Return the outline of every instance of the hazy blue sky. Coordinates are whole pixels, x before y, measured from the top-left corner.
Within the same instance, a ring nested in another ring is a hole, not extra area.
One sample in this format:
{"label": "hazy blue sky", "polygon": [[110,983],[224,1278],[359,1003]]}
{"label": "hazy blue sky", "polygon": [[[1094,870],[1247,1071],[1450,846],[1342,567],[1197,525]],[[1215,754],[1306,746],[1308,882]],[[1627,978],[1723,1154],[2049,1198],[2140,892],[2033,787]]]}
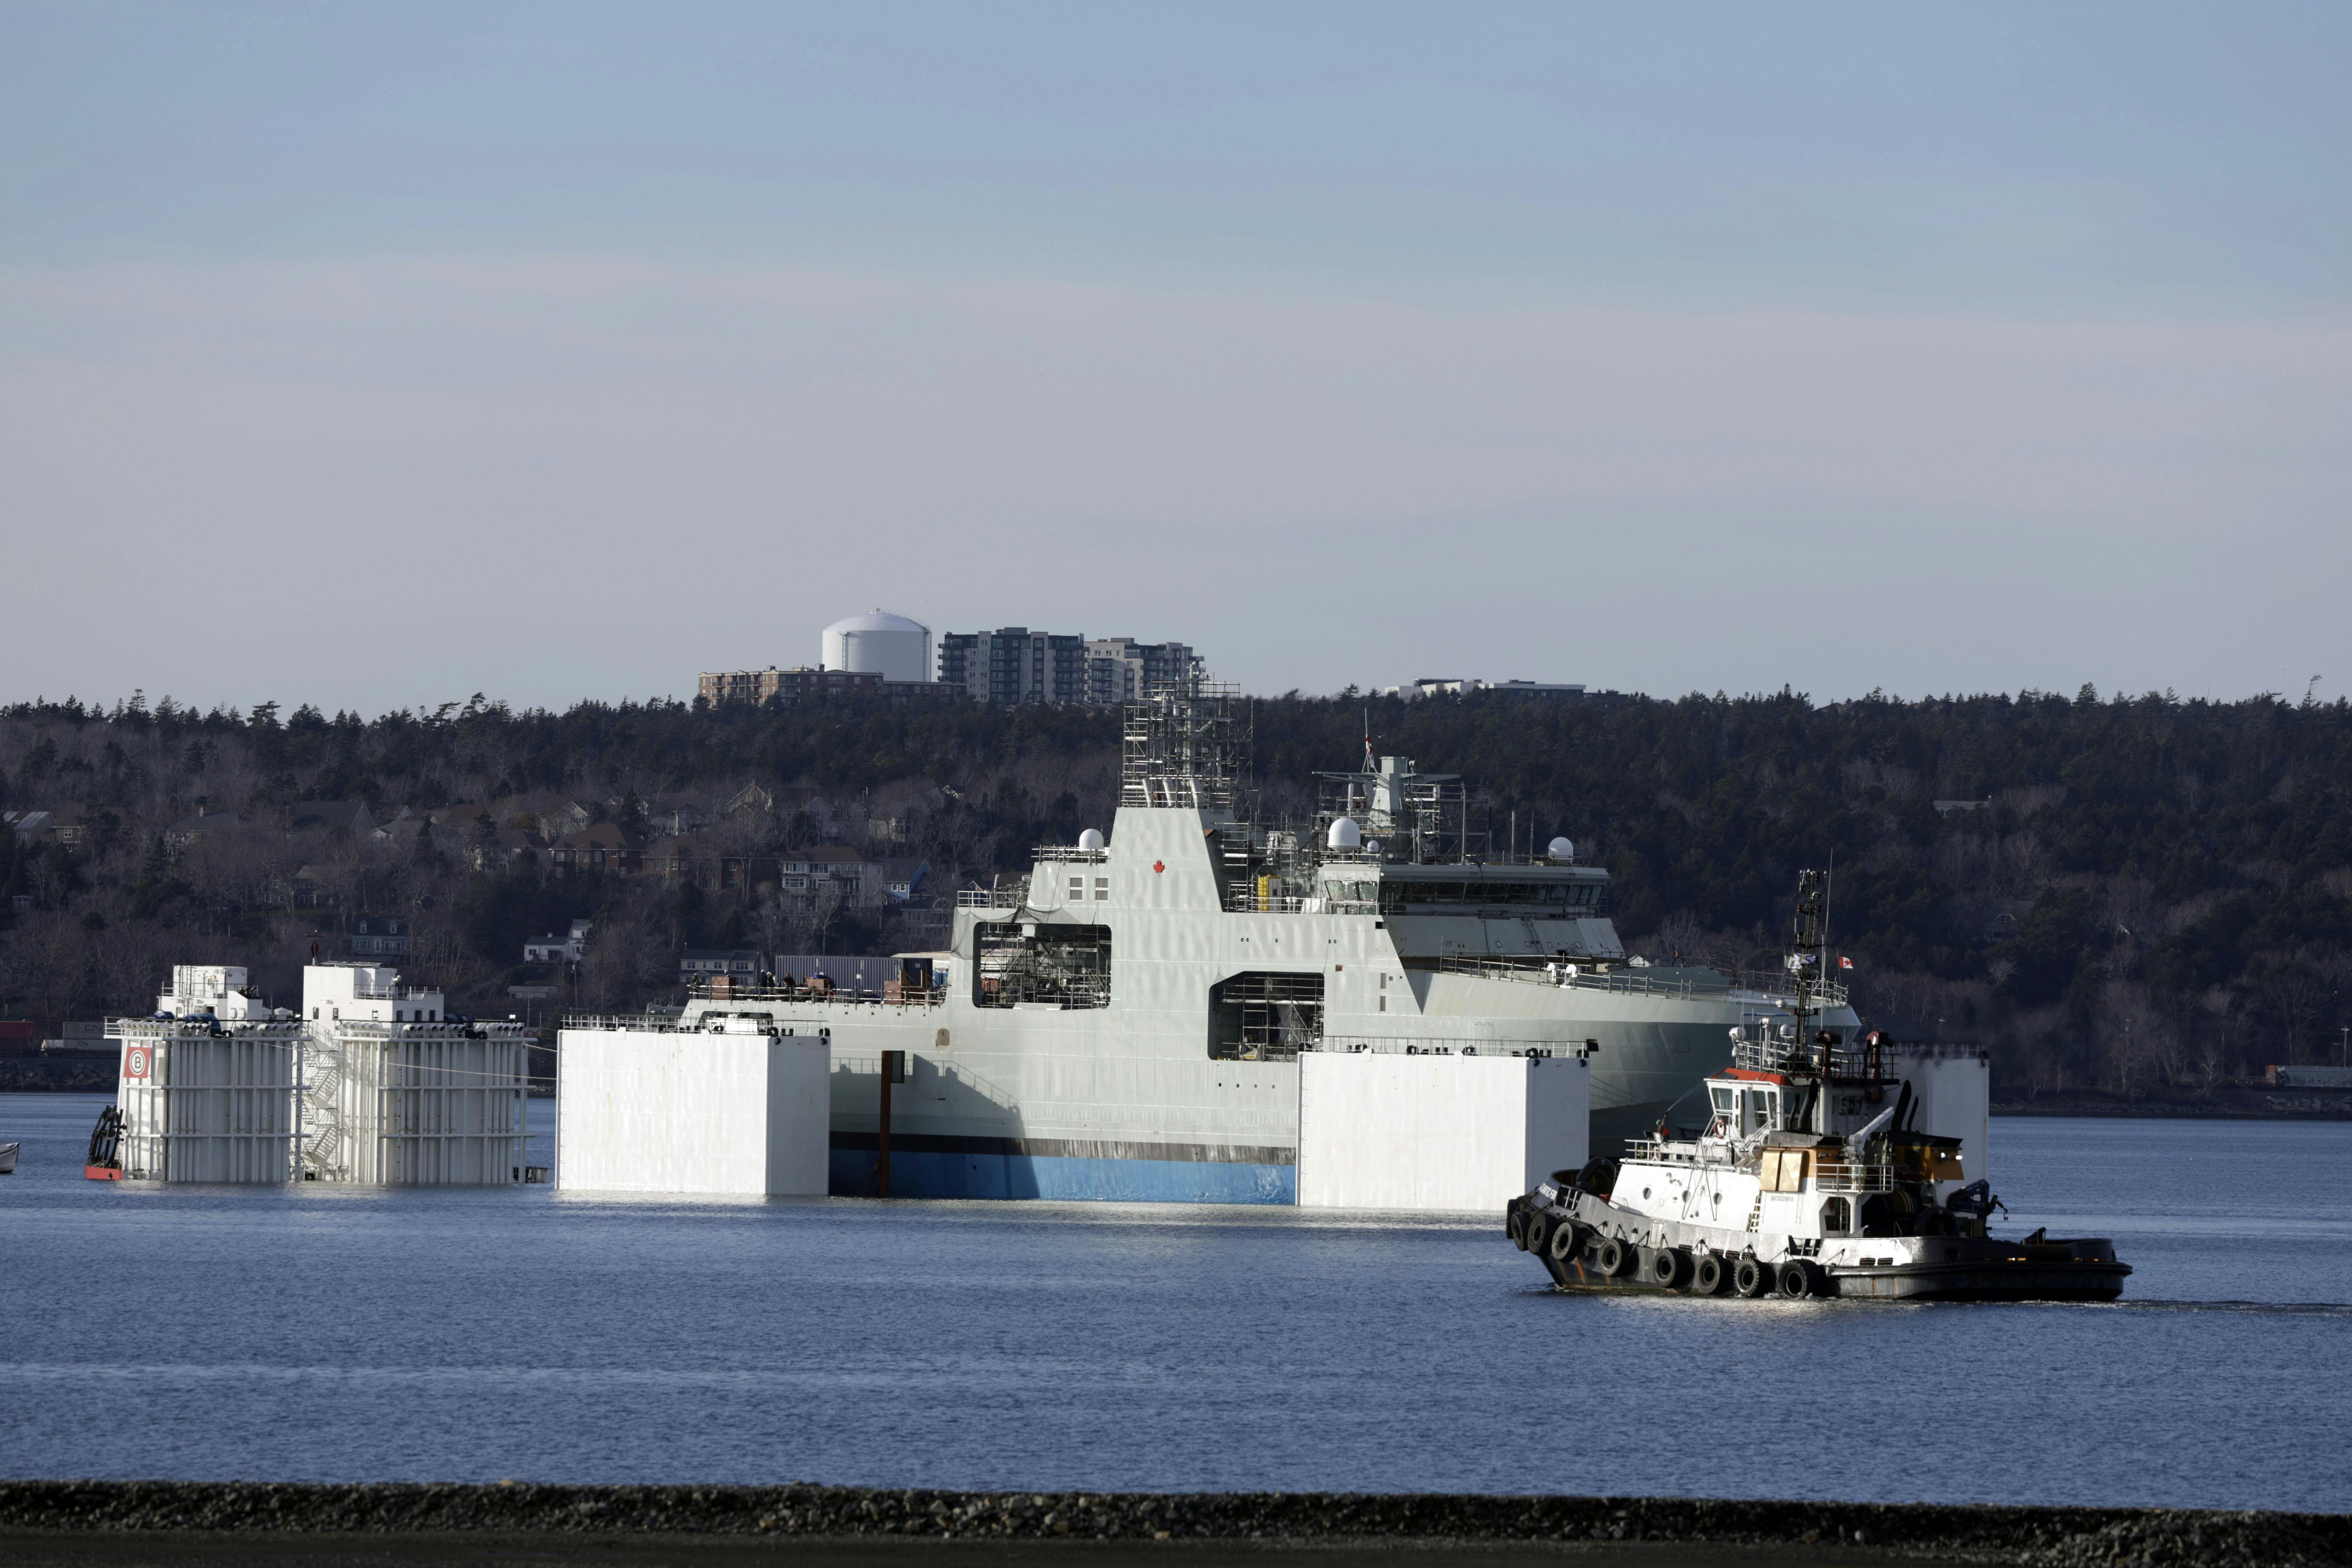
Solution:
{"label": "hazy blue sky", "polygon": [[2352,7],[2261,5],[1163,8],[0,4],[0,697],[125,694],[387,708],[487,692],[530,703],[689,692],[698,669],[814,661],[827,621],[879,605],[950,630],[1006,624],[1195,642],[1221,674],[1264,691],[1473,673],[1674,691],[2164,689],[2218,696],[2352,688]]}

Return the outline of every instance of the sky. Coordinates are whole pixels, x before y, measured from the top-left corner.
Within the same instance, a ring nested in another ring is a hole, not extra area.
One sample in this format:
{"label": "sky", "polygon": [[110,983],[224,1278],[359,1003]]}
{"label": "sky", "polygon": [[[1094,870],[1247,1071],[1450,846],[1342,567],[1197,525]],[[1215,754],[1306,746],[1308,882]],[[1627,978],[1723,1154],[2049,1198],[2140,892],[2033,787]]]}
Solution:
{"label": "sky", "polygon": [[1647,691],[2177,690],[2183,697],[2352,690],[2352,9],[2339,5],[1055,6],[0,3],[0,702],[45,696],[393,710],[485,694],[524,705],[691,695],[699,670],[816,663],[824,625],[879,606],[950,632],[1005,626],[1192,643],[1216,675],[1264,693],[1476,675]]}

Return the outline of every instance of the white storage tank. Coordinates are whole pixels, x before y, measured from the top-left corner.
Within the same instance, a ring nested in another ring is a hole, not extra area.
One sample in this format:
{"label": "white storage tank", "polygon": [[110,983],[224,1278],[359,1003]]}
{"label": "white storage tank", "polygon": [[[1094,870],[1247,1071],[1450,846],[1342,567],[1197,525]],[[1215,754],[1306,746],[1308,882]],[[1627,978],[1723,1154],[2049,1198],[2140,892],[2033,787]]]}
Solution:
{"label": "white storage tank", "polygon": [[869,614],[849,617],[828,626],[823,634],[822,664],[824,669],[876,673],[890,682],[916,682],[931,680],[929,630],[919,622],[877,609]]}

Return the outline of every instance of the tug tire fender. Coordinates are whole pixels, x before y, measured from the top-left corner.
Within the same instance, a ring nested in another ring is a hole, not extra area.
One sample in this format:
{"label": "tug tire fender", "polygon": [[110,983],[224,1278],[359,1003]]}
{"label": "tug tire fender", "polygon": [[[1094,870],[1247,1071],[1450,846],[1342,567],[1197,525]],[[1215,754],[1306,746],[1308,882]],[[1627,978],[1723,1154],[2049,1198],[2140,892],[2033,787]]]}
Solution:
{"label": "tug tire fender", "polygon": [[1612,1279],[1620,1278],[1625,1273],[1632,1259],[1631,1249],[1622,1242],[1613,1237],[1601,1240],[1595,1260],[1600,1272]]}
{"label": "tug tire fender", "polygon": [[1548,1214],[1539,1211],[1525,1216],[1517,1243],[1524,1249],[1543,1257],[1549,1241],[1552,1222]]}
{"label": "tug tire fender", "polygon": [[1777,1281],[1780,1295],[1790,1300],[1804,1300],[1822,1294],[1821,1284],[1811,1265],[1801,1259],[1791,1259],[1782,1263],[1778,1270]]}
{"label": "tug tire fender", "polygon": [[1546,1255],[1553,1261],[1564,1265],[1570,1263],[1581,1249],[1583,1242],[1579,1226],[1571,1221],[1564,1220],[1556,1226],[1548,1244]]}
{"label": "tug tire fender", "polygon": [[1507,1215],[1506,1233],[1516,1247],[1525,1251],[1528,1247],[1526,1233],[1527,1215],[1522,1211],[1513,1210]]}
{"label": "tug tire fender", "polygon": [[1765,1294],[1771,1285],[1771,1276],[1759,1261],[1751,1257],[1741,1257],[1732,1270],[1734,1288],[1738,1295],[1746,1299],[1756,1299]]}
{"label": "tug tire fender", "polygon": [[1694,1294],[1706,1297],[1721,1295],[1728,1282],[1727,1272],[1719,1256],[1710,1253],[1697,1259],[1694,1267],[1691,1289]]}
{"label": "tug tire fender", "polygon": [[1693,1268],[1686,1255],[1673,1247],[1661,1247],[1652,1255],[1650,1275],[1651,1282],[1673,1289],[1681,1289],[1689,1282]]}

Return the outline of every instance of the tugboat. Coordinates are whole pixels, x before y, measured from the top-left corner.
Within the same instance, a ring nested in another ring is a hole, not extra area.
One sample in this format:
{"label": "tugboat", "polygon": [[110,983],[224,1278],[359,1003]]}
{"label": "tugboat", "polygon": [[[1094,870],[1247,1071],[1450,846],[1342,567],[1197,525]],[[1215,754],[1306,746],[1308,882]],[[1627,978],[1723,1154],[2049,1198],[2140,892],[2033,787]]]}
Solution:
{"label": "tugboat", "polygon": [[1506,1234],[1540,1259],[1559,1288],[1713,1296],[2003,1300],[2116,1300],[2129,1272],[2107,1238],[2052,1239],[2041,1229],[2018,1241],[1990,1237],[1987,1220],[2001,1205],[1986,1180],[1967,1181],[1963,1146],[1983,1137],[1984,1060],[1980,1053],[1901,1045],[1876,1030],[1850,1040],[1842,1029],[1814,1027],[1825,889],[1818,872],[1801,873],[1790,969],[1794,997],[1785,1011],[1732,1028],[1733,1064],[1706,1079],[1705,1123],[1682,1136],[1668,1118],[1618,1161],[1596,1158],[1579,1172],[1562,1172],[1507,1206]]}

